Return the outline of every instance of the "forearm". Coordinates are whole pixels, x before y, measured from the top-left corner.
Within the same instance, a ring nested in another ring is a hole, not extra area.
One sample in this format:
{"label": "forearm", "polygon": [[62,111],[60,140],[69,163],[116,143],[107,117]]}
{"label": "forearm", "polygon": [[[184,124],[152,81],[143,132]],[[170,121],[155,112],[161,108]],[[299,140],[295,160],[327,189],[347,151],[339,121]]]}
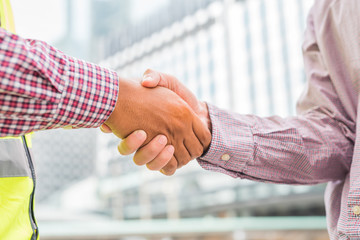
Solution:
{"label": "forearm", "polygon": [[87,62],[70,57],[42,41],[28,40],[0,29],[0,73],[1,77],[0,88],[0,136],[10,136],[19,135],[36,130],[58,128],[68,126],[75,128],[86,127],[97,127],[105,121],[114,109],[118,90],[118,78],[116,73]]}
{"label": "forearm", "polygon": [[[342,127],[334,120],[323,114],[317,113],[310,113],[297,117],[283,119],[278,117],[262,118],[250,115],[243,115],[226,112],[210,106],[210,113],[212,124],[212,142],[207,153],[198,160],[201,166],[206,169],[221,172],[236,177],[267,182],[293,184],[314,184],[343,178],[350,167],[353,149],[353,142],[344,136]],[[225,154],[229,154],[230,160]]]}

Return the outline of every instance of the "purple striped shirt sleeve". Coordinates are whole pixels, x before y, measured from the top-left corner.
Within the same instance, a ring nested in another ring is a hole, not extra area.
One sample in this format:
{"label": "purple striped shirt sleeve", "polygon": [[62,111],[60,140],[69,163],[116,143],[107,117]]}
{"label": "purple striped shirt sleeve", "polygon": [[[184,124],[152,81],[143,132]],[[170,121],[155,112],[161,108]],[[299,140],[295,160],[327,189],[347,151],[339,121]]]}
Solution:
{"label": "purple striped shirt sleeve", "polygon": [[336,120],[318,111],[311,111],[297,117],[285,118],[275,117],[262,118],[252,115],[242,115],[222,110],[209,104],[209,109],[212,125],[212,141],[208,152],[197,161],[205,169],[220,172],[235,177],[265,182],[292,184],[315,184],[344,178],[350,167],[353,150],[353,145],[344,135]]}

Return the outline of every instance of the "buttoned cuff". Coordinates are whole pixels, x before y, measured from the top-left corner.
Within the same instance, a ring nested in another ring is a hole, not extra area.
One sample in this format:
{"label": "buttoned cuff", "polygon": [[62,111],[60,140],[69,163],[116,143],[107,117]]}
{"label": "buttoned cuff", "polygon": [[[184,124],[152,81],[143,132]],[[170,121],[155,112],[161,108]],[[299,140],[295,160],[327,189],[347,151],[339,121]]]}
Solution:
{"label": "buttoned cuff", "polygon": [[212,125],[212,140],[209,149],[203,156],[198,159],[200,166],[207,170],[215,171],[227,174],[234,177],[240,177],[246,170],[247,163],[253,157],[254,147],[253,136],[250,125],[248,124],[249,120],[247,116],[233,113],[218,108],[210,104],[208,104],[209,113]]}
{"label": "buttoned cuff", "polygon": [[[344,231],[346,232],[347,236],[358,237],[360,233],[360,229],[358,228],[360,219],[360,203],[359,190],[360,189],[355,186],[351,186],[353,187],[350,187],[350,191],[348,196],[347,209],[348,218],[347,219],[347,226],[348,226]],[[350,226],[356,226],[354,227],[348,227]]]}

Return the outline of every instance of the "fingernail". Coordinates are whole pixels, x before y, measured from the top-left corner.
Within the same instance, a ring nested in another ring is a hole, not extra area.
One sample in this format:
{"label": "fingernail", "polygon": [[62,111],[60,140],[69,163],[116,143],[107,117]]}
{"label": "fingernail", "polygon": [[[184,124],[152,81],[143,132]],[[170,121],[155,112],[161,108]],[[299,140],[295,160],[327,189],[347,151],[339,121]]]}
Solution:
{"label": "fingernail", "polygon": [[174,153],[174,147],[171,145],[170,144],[167,148],[167,151],[172,154]]}
{"label": "fingernail", "polygon": [[123,147],[121,143],[117,146],[118,151],[122,156],[123,154]]}
{"label": "fingernail", "polygon": [[163,145],[165,145],[167,142],[167,138],[165,136],[161,135],[158,139],[158,142]]}
{"label": "fingernail", "polygon": [[165,175],[166,175],[165,171],[162,169],[161,168],[160,172]]}
{"label": "fingernail", "polygon": [[147,81],[152,81],[153,79],[151,75],[144,75],[143,78],[142,82]]}
{"label": "fingernail", "polygon": [[105,132],[105,130],[102,124],[100,127],[101,132],[102,131]]}
{"label": "fingernail", "polygon": [[146,138],[146,133],[142,130],[137,130],[135,134],[137,138],[141,140],[145,138]]}

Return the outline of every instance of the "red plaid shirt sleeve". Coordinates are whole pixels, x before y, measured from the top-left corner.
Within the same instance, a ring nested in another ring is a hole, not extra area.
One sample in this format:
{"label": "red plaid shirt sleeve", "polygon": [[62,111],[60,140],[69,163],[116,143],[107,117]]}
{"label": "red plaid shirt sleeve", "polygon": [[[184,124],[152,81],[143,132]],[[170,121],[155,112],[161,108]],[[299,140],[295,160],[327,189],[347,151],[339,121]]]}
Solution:
{"label": "red plaid shirt sleeve", "polygon": [[108,117],[115,106],[118,92],[118,77],[115,72],[81,60],[70,57],[46,43],[41,41],[24,39],[1,28],[0,29],[0,130],[0,137],[9,136],[17,136],[37,130],[60,128],[67,126],[74,128],[82,128],[99,127]]}

